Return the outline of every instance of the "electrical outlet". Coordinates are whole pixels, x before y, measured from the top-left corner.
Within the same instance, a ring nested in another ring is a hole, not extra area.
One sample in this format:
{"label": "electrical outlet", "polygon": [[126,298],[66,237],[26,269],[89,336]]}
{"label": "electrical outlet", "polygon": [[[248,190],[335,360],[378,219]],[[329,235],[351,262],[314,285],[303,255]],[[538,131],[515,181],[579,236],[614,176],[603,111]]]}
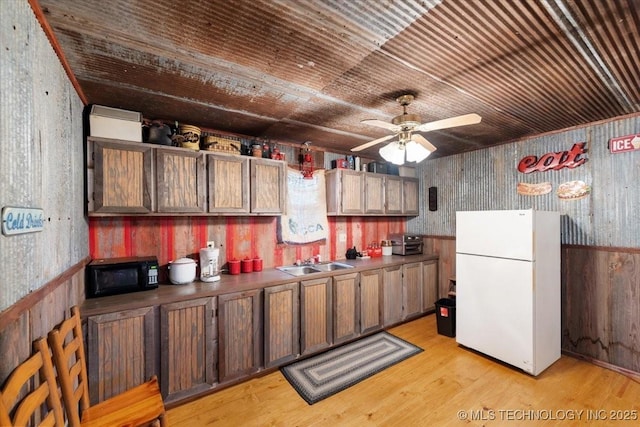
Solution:
{"label": "electrical outlet", "polygon": [[215,241],[207,241],[207,247],[210,248],[214,248],[215,246]]}
{"label": "electrical outlet", "polygon": [[346,233],[340,233],[339,236],[339,242],[346,242],[347,238],[346,240]]}

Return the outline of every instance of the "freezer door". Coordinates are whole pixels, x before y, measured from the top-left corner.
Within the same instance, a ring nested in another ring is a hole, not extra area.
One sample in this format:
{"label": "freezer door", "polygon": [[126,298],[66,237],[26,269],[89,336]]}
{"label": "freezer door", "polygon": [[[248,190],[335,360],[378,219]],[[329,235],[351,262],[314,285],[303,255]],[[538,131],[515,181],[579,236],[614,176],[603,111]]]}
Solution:
{"label": "freezer door", "polygon": [[534,261],[533,248],[533,210],[500,210],[498,211],[456,211],[456,252],[461,253]]}
{"label": "freezer door", "polygon": [[476,350],[512,365],[530,373],[534,371],[533,308],[533,273],[532,262],[458,254],[456,258],[456,339],[459,344]]}

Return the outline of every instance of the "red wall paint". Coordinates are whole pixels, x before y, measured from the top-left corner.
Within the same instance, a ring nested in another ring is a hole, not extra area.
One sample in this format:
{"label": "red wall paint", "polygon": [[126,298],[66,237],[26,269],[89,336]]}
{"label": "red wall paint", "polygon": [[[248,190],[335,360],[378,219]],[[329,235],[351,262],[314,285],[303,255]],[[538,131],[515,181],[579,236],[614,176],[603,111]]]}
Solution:
{"label": "red wall paint", "polygon": [[[278,244],[276,239],[277,217],[142,217],[90,218],[89,229],[90,258],[102,258],[156,255],[161,265],[185,256],[199,260],[199,249],[205,247],[207,242],[213,240],[221,249],[220,262],[223,266],[228,259],[237,259],[261,257],[265,268],[289,264],[320,254],[323,260],[345,259],[346,249],[355,246],[360,250],[370,243],[386,239],[390,233],[404,232],[406,223],[404,218],[386,217],[329,217],[329,235],[326,241],[303,245],[288,245]],[[346,234],[346,242],[339,242],[339,234]]]}

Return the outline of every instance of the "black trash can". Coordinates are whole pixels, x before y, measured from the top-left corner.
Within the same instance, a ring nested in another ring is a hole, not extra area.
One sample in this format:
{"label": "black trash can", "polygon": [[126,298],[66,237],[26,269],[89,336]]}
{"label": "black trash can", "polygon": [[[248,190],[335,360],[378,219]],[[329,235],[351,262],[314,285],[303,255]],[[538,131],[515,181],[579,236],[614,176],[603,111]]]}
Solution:
{"label": "black trash can", "polygon": [[437,328],[438,334],[444,335],[450,337],[455,337],[456,333],[456,300],[449,298],[442,298],[435,302],[437,321]]}

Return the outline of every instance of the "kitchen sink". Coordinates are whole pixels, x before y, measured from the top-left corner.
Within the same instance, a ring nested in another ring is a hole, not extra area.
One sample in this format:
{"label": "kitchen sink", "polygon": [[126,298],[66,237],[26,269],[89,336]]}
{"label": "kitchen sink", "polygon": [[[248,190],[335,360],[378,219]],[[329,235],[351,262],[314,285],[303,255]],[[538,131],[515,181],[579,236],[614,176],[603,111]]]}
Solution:
{"label": "kitchen sink", "polygon": [[309,265],[300,265],[286,266],[276,267],[276,269],[294,276],[303,276],[309,274],[333,271],[343,269],[353,268],[353,266],[336,262],[330,262],[328,263],[317,264]]}
{"label": "kitchen sink", "polygon": [[277,267],[277,269],[286,273],[290,274],[294,276],[300,276],[313,273],[317,273],[321,271],[307,265],[302,266],[287,266]]}
{"label": "kitchen sink", "polygon": [[350,265],[337,262],[329,262],[331,263],[314,264],[313,267],[319,270],[324,272],[328,271],[332,271],[344,269],[353,268],[354,267]]}

